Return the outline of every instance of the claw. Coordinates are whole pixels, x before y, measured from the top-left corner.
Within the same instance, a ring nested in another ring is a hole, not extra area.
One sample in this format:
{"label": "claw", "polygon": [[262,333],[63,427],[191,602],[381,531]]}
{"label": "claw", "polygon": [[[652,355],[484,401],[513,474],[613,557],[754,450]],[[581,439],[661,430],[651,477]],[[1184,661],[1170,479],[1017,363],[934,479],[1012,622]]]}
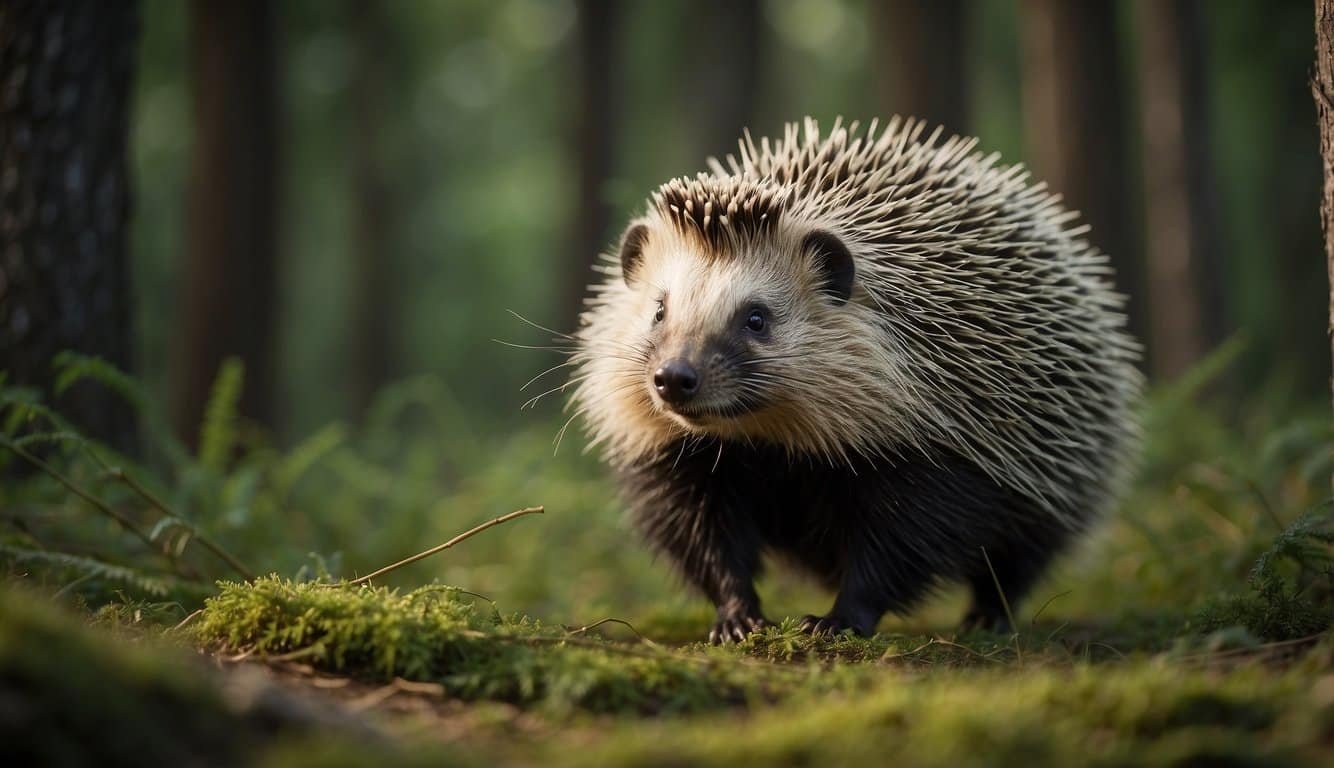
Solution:
{"label": "claw", "polygon": [[716,645],[743,642],[750,633],[760,631],[769,624],[763,617],[743,616],[720,618],[713,626],[708,635],[709,644]]}
{"label": "claw", "polygon": [[811,615],[804,616],[800,627],[805,632],[818,636],[833,636],[851,630],[855,635],[863,636],[867,635],[860,627],[836,615],[831,614],[823,617]]}

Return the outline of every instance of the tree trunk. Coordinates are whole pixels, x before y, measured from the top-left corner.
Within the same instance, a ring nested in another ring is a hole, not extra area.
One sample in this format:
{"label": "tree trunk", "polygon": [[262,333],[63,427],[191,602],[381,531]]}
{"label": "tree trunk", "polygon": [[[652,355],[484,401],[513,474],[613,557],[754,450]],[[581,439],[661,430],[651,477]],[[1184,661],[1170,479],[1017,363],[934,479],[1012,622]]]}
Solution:
{"label": "tree trunk", "polygon": [[352,144],[353,166],[354,255],[352,295],[352,345],[350,365],[353,414],[363,416],[376,394],[389,377],[394,308],[389,296],[393,265],[390,216],[393,210],[384,149],[384,95],[390,88],[386,75],[386,57],[391,55],[390,33],[384,0],[349,0],[348,7],[354,50],[351,88],[354,113]]}
{"label": "tree trunk", "polygon": [[244,362],[246,381],[240,408],[243,416],[270,427],[274,420],[275,356],[279,185],[278,172],[277,24],[275,6],[265,0],[193,0],[190,7],[189,43],[194,115],[194,141],[189,192],[189,226],[173,384],[173,424],[180,438],[194,446],[210,389],[221,362],[234,355]]}
{"label": "tree trunk", "polygon": [[[130,92],[138,31],[136,3],[73,0],[9,1],[0,4],[0,73],[4,73],[0,102],[0,367],[8,373],[7,383],[50,388],[53,356],[66,349],[97,356],[128,370],[132,345],[127,258],[127,225],[130,201],[126,155]],[[101,386],[84,381],[56,402],[60,410],[89,434],[125,451],[134,447],[135,417],[128,405]]]}
{"label": "tree trunk", "polygon": [[1129,296],[1130,331],[1142,339],[1146,327],[1142,303],[1143,269],[1129,208],[1125,172],[1128,154],[1125,138],[1127,122],[1116,33],[1116,7],[1110,0],[1074,2],[1067,0],[1024,0],[1020,21],[1022,42],[1023,94],[1029,163],[1039,180],[1046,181],[1052,190],[1063,195],[1068,208],[1079,211],[1090,228],[1089,241],[1108,254],[1115,270],[1117,288]]}
{"label": "tree trunk", "polygon": [[[1330,289],[1329,315],[1326,329],[1331,345],[1331,361],[1334,362],[1334,0],[1315,0],[1315,13],[1316,61],[1312,85],[1319,127],[1324,184],[1320,213],[1325,240],[1325,246]],[[1334,377],[1331,377],[1331,397],[1334,398]]]}
{"label": "tree trunk", "polygon": [[612,209],[603,191],[611,174],[614,154],[616,96],[614,71],[616,35],[622,12],[621,4],[581,0],[577,4],[578,18],[576,39],[578,62],[578,91],[573,140],[578,179],[577,202],[573,215],[576,222],[568,257],[560,299],[558,330],[572,330],[582,309],[582,301],[594,276],[591,267],[598,255],[609,246]]}
{"label": "tree trunk", "polygon": [[696,107],[690,111],[696,122],[697,160],[701,162],[708,156],[722,157],[735,152],[744,128],[753,128],[762,82],[762,62],[764,54],[764,26],[763,11],[759,0],[737,0],[725,3],[694,0],[687,11],[691,24],[691,38],[697,55],[690,57],[694,72],[689,97]]}
{"label": "tree trunk", "polygon": [[921,117],[933,125],[943,125],[948,133],[968,133],[967,85],[965,49],[967,28],[963,0],[888,0],[873,4],[872,11],[883,53],[873,65],[880,92],[880,101],[888,114]]}
{"label": "tree trunk", "polygon": [[1139,44],[1139,63],[1145,192],[1145,240],[1149,281],[1149,354],[1154,375],[1169,380],[1181,375],[1222,339],[1224,322],[1222,304],[1224,268],[1217,223],[1207,111],[1201,15],[1198,0],[1141,0],[1136,7]]}

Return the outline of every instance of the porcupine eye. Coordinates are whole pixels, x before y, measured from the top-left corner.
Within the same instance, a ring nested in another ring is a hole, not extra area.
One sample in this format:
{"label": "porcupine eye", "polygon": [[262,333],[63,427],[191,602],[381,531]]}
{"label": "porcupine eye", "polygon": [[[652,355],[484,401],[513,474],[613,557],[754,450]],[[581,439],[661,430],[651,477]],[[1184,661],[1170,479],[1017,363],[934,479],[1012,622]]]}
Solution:
{"label": "porcupine eye", "polygon": [[657,303],[656,309],[653,320],[655,324],[661,323],[665,315],[665,303],[660,299]]}
{"label": "porcupine eye", "polygon": [[746,324],[747,329],[754,333],[759,333],[763,332],[766,326],[766,319],[762,311],[758,309],[752,309],[748,317]]}

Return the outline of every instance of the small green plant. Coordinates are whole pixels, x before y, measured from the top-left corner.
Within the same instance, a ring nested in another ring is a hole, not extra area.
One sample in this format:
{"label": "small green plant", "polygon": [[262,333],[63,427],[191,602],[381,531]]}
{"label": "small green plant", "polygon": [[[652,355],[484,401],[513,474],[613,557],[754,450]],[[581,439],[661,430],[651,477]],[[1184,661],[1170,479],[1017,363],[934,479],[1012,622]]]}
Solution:
{"label": "small green plant", "polygon": [[[60,591],[75,591],[99,604],[124,594],[195,601],[212,591],[212,582],[186,554],[190,544],[238,575],[251,576],[245,565],[195,522],[173,511],[146,479],[153,473],[91,439],[42,402],[41,393],[30,389],[0,386],[0,448],[6,462],[16,459],[37,475],[33,482],[7,499],[20,510],[34,502],[53,503],[70,516],[65,525],[39,530],[41,516],[11,518],[12,529],[0,533],[0,560],[10,569],[61,583]],[[143,408],[145,399],[136,382],[104,361],[67,352],[57,357],[54,390],[57,394],[83,379],[91,379],[111,389],[137,408]],[[69,504],[101,514],[112,530],[75,524]],[[48,480],[64,491],[63,497],[50,497],[51,486],[39,481]]]}
{"label": "small green plant", "polygon": [[1327,502],[1297,518],[1276,537],[1270,547],[1256,561],[1249,575],[1250,593],[1230,597],[1211,603],[1200,613],[1199,624],[1204,631],[1215,631],[1239,625],[1262,639],[1280,641],[1308,637],[1324,631],[1334,624],[1334,607],[1331,603],[1334,586],[1334,506]]}

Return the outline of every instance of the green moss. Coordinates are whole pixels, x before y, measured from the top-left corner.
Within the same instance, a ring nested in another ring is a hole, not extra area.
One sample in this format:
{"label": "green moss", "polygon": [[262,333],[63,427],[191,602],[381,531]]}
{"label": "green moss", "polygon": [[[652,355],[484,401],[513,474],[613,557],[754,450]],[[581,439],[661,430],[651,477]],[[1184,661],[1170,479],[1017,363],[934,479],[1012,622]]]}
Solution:
{"label": "green moss", "polygon": [[[1034,765],[1151,766],[1212,765],[1327,765],[1327,736],[1334,721],[1334,703],[1309,684],[1309,669],[1276,674],[1259,666],[1223,671],[1148,660],[1112,667],[953,670],[921,676],[890,673],[860,695],[801,695],[762,712],[656,721],[618,719],[600,723],[595,741],[576,735],[577,750],[563,740],[483,740],[415,751],[380,763],[391,765],[430,765],[448,761],[494,765],[606,766],[869,765],[938,766]],[[280,752],[273,765],[357,765],[374,758],[356,749],[324,747]]]}
{"label": "green moss", "polygon": [[[1296,759],[1302,745],[1316,743],[1322,722],[1328,722],[1329,703],[1315,704],[1297,674],[1274,678],[1258,670],[1240,671],[1221,679],[1205,670],[1183,670],[1148,662],[1111,670],[1096,668],[940,672],[924,678],[888,681],[857,699],[825,698],[796,701],[744,721],[671,724],[624,731],[608,741],[603,750],[577,755],[572,764],[667,765],[726,765],[749,764],[808,765],[883,764],[914,765],[978,765],[1169,764],[1226,753],[1235,758]],[[1268,738],[1256,738],[1259,730],[1268,730]]]}
{"label": "green moss", "polygon": [[599,640],[596,636],[547,627],[525,618],[501,616],[492,605],[451,587],[427,587],[403,593],[379,587],[340,587],[268,577],[249,584],[223,583],[217,596],[209,599],[193,631],[200,642],[223,651],[297,657],[320,668],[381,680],[396,677],[441,683],[451,696],[467,700],[492,699],[544,706],[554,711],[633,712],[684,712],[775,698],[800,688],[841,686],[848,682],[840,675],[812,675],[800,667],[748,666],[735,662],[746,649],[691,655],[652,644],[626,645]]}

